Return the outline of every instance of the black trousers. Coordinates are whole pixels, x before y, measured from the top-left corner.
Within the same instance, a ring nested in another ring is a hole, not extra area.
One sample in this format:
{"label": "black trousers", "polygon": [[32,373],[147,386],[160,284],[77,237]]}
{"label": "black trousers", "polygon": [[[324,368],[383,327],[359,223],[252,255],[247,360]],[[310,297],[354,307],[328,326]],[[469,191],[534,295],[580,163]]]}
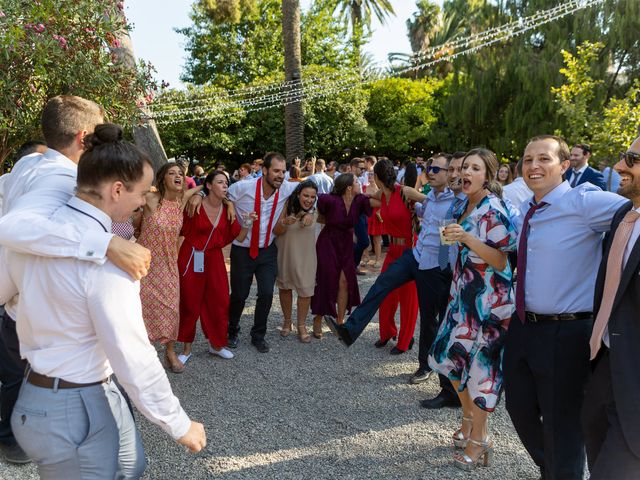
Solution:
{"label": "black trousers", "polygon": [[582,422],[589,468],[591,475],[591,480],[634,480],[640,478],[640,458],[631,451],[624,437],[613,393],[609,354],[606,348],[599,357],[592,375],[587,385],[584,404],[582,411]]}
{"label": "black trousers", "polygon": [[544,472],[546,480],[582,480],[585,460],[585,452],[580,420],[580,413],[584,396],[584,390],[589,371],[589,342],[592,326],[592,319],[530,323],[522,323],[514,313],[506,340],[503,364],[506,407],[519,437],[533,460]]}
{"label": "black trousers", "polygon": [[430,370],[428,363],[428,354],[437,333],[438,325],[437,317],[443,305],[446,305],[452,275],[450,269],[442,270],[438,267],[426,270],[420,270],[411,249],[408,249],[382,273],[378,277],[359,306],[351,313],[345,325],[352,339],[356,339],[370,322],[373,317],[388,294],[397,288],[412,280],[416,281],[420,315],[420,332],[418,357],[421,369]]}
{"label": "black trousers", "polygon": [[257,299],[254,317],[254,324],[251,330],[251,336],[253,341],[263,340],[266,334],[268,317],[272,304],[274,287],[277,274],[277,247],[273,242],[269,247],[259,250],[258,256],[253,260],[249,255],[249,248],[232,245],[230,256],[230,285],[231,289],[230,298],[228,334],[232,338],[238,336],[240,329],[239,323],[251,286],[254,276],[257,283]]}
{"label": "black trousers", "polygon": [[16,443],[12,430],[10,421],[14,406],[17,400],[26,367],[26,361],[22,360],[20,356],[18,339],[16,331],[16,322],[4,311],[0,325],[0,442],[8,444]]}

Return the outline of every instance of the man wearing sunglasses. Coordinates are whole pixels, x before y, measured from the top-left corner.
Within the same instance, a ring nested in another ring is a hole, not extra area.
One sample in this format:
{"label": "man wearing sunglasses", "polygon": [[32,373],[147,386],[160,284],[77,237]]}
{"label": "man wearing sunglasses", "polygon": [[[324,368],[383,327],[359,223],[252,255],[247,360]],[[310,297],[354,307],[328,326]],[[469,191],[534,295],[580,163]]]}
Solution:
{"label": "man wearing sunglasses", "polygon": [[416,282],[420,315],[420,332],[418,357],[419,366],[410,379],[410,383],[415,384],[425,382],[430,376],[432,371],[428,364],[428,353],[437,333],[439,313],[447,301],[452,274],[449,264],[449,247],[440,245],[439,227],[440,221],[446,218],[455,199],[454,193],[448,188],[448,180],[447,169],[451,158],[450,154],[440,153],[434,157],[428,173],[431,189],[427,195],[420,194],[415,188],[405,186],[402,191],[406,198],[421,203],[422,209],[415,211],[421,219],[421,229],[415,247],[407,250],[378,277],[359,306],[354,310],[344,324],[338,326],[331,317],[324,317],[330,329],[348,346],[354,343],[371,320],[387,295],[397,288],[413,280]]}
{"label": "man wearing sunglasses", "polygon": [[637,412],[640,401],[640,377],[637,370],[640,359],[640,338],[638,304],[640,293],[640,213],[640,136],[633,143],[627,152],[622,153],[618,162],[614,167],[621,177],[619,194],[630,200],[617,211],[613,219],[611,231],[605,240],[605,250],[596,282],[594,314],[596,318],[590,341],[590,350],[593,372],[587,386],[582,416],[582,421],[591,479],[628,479],[637,478],[640,467],[640,421]]}

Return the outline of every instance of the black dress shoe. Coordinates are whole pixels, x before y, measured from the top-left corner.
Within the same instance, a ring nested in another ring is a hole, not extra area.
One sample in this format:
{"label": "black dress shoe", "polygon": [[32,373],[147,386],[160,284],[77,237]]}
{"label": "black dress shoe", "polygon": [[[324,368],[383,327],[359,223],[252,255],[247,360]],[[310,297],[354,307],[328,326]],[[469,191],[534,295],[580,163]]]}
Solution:
{"label": "black dress shoe", "polygon": [[459,398],[455,397],[455,398],[441,391],[437,396],[431,399],[426,399],[421,402],[421,407],[429,409],[439,409],[444,407],[457,408],[461,406]]}
{"label": "black dress shoe", "polygon": [[237,336],[229,336],[228,341],[227,347],[233,349],[237,348],[238,344],[238,340],[239,341]]}
{"label": "black dress shoe", "polygon": [[410,377],[409,383],[414,384],[418,384],[427,381],[433,372],[432,370],[428,370],[420,368]]}
{"label": "black dress shoe", "polygon": [[383,341],[381,340],[377,340],[374,345],[377,348],[381,348],[385,347],[388,343],[390,339],[388,339]]}
{"label": "black dress shoe", "polygon": [[[401,350],[396,346],[395,346],[391,349],[390,354],[393,355],[398,355],[402,354],[406,352],[406,350]],[[411,350],[413,346],[414,342],[414,339],[412,338],[408,347],[408,350]]]}
{"label": "black dress shoe", "polygon": [[325,315],[324,318],[325,322],[334,335],[335,335],[347,346],[351,346],[354,342],[351,338],[349,333],[345,326],[337,323],[333,317],[329,315]]}
{"label": "black dress shoe", "polygon": [[262,353],[266,353],[270,350],[269,346],[266,341],[262,340],[252,340],[252,345],[256,348],[258,352]]}
{"label": "black dress shoe", "polygon": [[15,441],[10,443],[0,443],[0,451],[8,463],[17,464],[17,465],[30,463],[31,460],[19,445]]}

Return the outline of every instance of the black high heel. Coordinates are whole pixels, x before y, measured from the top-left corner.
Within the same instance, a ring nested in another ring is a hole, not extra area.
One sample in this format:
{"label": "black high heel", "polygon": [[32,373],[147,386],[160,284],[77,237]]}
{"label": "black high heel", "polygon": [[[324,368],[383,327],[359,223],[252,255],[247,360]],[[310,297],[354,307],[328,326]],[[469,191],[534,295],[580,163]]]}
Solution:
{"label": "black high heel", "polygon": [[[396,346],[392,348],[390,352],[391,355],[399,355],[406,352],[406,351],[401,350]],[[414,339],[412,338],[409,345],[407,350],[411,350],[414,344]]]}

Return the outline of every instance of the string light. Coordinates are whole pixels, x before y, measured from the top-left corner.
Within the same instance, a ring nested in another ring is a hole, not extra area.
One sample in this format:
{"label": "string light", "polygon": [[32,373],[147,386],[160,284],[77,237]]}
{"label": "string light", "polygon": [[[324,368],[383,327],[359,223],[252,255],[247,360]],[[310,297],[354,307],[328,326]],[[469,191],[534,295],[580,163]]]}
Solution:
{"label": "string light", "polygon": [[[452,61],[461,56],[475,53],[482,49],[499,42],[503,42],[583,9],[602,3],[605,0],[571,0],[563,4],[504,25],[487,30],[471,36],[431,48],[426,52],[413,56],[414,60],[422,57],[423,61],[411,66],[396,70],[388,75],[363,79],[356,75],[337,74],[327,77],[315,77],[306,81],[300,80],[243,89],[240,91],[195,99],[185,100],[184,104],[197,105],[197,103],[206,101],[214,104],[178,109],[153,111],[151,118],[157,120],[158,125],[163,125],[228,117],[240,113],[251,113],[333,95],[371,82],[379,78],[388,78],[428,68],[446,61]],[[251,94],[255,95],[245,99],[233,100]],[[189,116],[183,119],[171,117]],[[284,91],[269,93],[279,89]],[[167,103],[159,105],[178,105]]]}

